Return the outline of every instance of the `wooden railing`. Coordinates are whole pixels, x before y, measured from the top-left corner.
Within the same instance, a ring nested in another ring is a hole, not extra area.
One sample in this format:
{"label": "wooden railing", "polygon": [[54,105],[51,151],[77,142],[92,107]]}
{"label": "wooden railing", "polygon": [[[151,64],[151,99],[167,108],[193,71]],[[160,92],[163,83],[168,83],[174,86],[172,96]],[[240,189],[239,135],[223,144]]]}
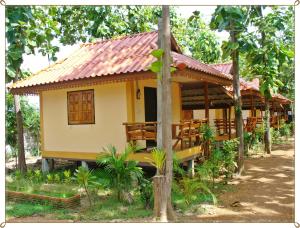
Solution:
{"label": "wooden railing", "polygon": [[[192,147],[192,142],[197,143],[195,144],[200,144],[201,138],[199,130],[202,125],[208,123],[207,119],[200,120],[195,119],[191,120],[184,120],[179,123],[172,124],[172,140],[176,140],[173,146],[174,150],[180,142],[180,148],[183,149],[187,141],[188,147]],[[157,122],[134,122],[132,123],[123,123],[125,126],[127,143],[128,142],[140,140],[152,140],[156,141],[157,133]]]}
{"label": "wooden railing", "polygon": [[124,126],[125,124],[127,142],[139,140],[156,140],[157,130],[157,122],[135,122],[133,123],[123,123]]}

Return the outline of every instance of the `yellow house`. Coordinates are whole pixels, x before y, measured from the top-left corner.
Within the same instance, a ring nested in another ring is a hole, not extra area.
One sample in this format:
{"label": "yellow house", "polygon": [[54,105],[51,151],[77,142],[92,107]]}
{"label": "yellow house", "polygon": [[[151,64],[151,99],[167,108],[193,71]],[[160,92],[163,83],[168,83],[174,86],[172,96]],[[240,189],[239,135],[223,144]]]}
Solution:
{"label": "yellow house", "polygon": [[[45,163],[46,159],[59,158],[84,161],[93,161],[102,149],[110,144],[115,146],[121,152],[128,142],[124,123],[135,123],[156,121],[156,94],[157,76],[149,70],[149,66],[156,60],[150,53],[157,48],[157,41],[158,33],[154,31],[107,40],[84,44],[67,58],[63,59],[23,80],[14,83],[9,90],[13,93],[22,95],[31,94],[40,95],[41,153]],[[173,36],[171,40],[173,64],[177,69],[172,75],[172,103],[173,113],[171,118],[174,123],[179,123],[184,117],[184,107],[189,107],[195,105],[199,108],[205,109],[212,108],[220,108],[222,104],[232,104],[232,97],[222,86],[228,86],[232,83],[229,75],[182,54],[182,53]],[[203,149],[198,145],[178,150],[179,159],[187,160],[201,154]],[[133,155],[135,159],[143,163],[149,154],[145,152]],[[141,145],[146,145],[148,141],[142,140]],[[206,110],[204,117],[209,117]],[[184,98],[182,93],[187,94]]]}

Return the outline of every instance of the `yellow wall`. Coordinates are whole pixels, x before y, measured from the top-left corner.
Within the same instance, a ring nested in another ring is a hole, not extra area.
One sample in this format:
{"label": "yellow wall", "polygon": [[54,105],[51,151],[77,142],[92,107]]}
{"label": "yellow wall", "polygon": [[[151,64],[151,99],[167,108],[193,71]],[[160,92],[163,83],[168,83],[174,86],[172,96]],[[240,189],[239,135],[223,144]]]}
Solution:
{"label": "yellow wall", "polygon": [[[111,144],[116,146],[118,150],[123,150],[126,144],[126,140],[125,129],[122,123],[127,122],[128,116],[127,108],[126,83],[117,83],[113,84],[99,85],[87,87],[66,89],[51,91],[46,91],[42,93],[43,99],[43,122],[44,150],[49,151],[61,151],[84,152],[100,152],[104,146]],[[83,90],[86,89],[94,89],[95,115],[95,124],[81,125],[68,125],[67,102],[67,91]]]}
{"label": "yellow wall", "polygon": [[[141,98],[139,100],[135,98],[134,101],[134,105],[135,121],[138,122],[144,122],[145,120],[144,99],[144,87],[150,87],[157,88],[157,83],[155,79],[151,79],[147,80],[142,80],[137,82],[134,82],[134,97],[136,97],[137,85],[140,90],[141,94]],[[177,123],[180,121],[181,107],[180,87],[179,83],[175,82],[172,82],[172,108],[173,120],[172,118],[173,123]]]}
{"label": "yellow wall", "polygon": [[[111,144],[117,147],[118,151],[122,151],[126,145],[126,140],[125,127],[121,124],[125,122],[145,121],[144,102],[144,87],[156,87],[156,80],[142,80],[138,82],[141,93],[141,99],[136,100],[136,90],[137,86],[136,82],[131,82],[90,86],[85,87],[47,91],[42,92],[41,97],[41,113],[43,113],[41,126],[43,126],[42,130],[44,151],[48,151],[53,152],[57,151],[66,152],[101,152],[103,147]],[[67,91],[85,90],[86,89],[94,89],[95,113],[95,124],[79,125],[68,125],[67,100]],[[178,83],[172,82],[172,95],[173,101],[172,105],[173,113],[173,122],[177,124],[180,120],[181,108],[180,87]],[[145,145],[142,141],[140,145]]]}

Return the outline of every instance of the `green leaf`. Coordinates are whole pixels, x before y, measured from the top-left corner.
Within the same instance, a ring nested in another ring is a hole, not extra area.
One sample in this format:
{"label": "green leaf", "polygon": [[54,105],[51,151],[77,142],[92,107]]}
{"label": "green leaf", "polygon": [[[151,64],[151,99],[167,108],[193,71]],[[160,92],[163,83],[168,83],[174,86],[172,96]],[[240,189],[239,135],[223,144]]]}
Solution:
{"label": "green leaf", "polygon": [[160,61],[156,61],[152,63],[149,69],[153,72],[155,73],[159,73],[161,70],[162,66],[162,62]]}
{"label": "green leaf", "polygon": [[165,52],[161,49],[155,49],[157,50],[153,50],[151,53],[151,55],[157,58],[163,57],[162,56],[164,53]]}
{"label": "green leaf", "polygon": [[174,67],[170,67],[170,72],[172,73],[176,71],[178,69]]}
{"label": "green leaf", "polygon": [[37,43],[33,40],[28,40],[28,44],[34,47],[38,46],[37,45]]}

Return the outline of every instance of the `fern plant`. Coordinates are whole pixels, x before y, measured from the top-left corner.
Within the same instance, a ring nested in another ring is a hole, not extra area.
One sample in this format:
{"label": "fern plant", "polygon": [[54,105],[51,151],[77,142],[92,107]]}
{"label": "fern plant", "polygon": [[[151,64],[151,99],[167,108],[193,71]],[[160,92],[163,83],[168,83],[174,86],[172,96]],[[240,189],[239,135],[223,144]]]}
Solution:
{"label": "fern plant", "polygon": [[97,164],[103,166],[103,170],[100,174],[106,181],[106,182],[111,189],[116,192],[117,198],[119,201],[123,201],[122,198],[123,193],[129,193],[132,188],[134,183],[139,179],[143,177],[143,172],[141,168],[137,166],[139,162],[132,160],[128,159],[129,155],[137,149],[128,144],[123,153],[118,154],[116,149],[114,146],[110,146],[104,149],[105,155],[98,156],[97,160]]}

